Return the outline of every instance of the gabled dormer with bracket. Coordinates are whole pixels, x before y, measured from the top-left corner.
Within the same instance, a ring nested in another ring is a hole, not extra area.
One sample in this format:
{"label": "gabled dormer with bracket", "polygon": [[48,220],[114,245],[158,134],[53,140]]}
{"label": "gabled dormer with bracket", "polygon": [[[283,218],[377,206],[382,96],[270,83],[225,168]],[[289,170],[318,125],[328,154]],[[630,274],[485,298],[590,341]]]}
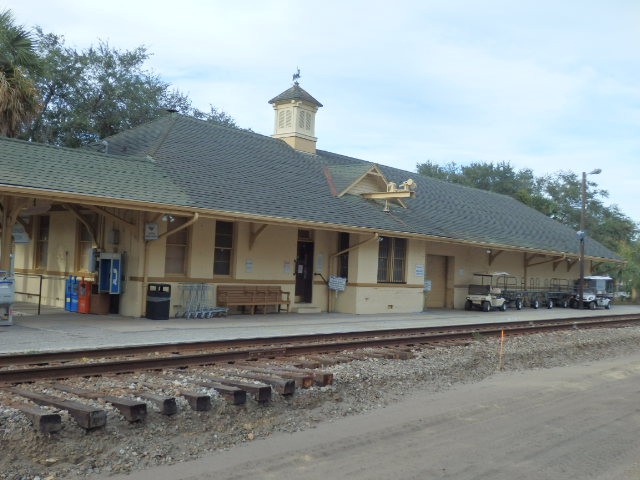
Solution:
{"label": "gabled dormer with bracket", "polygon": [[308,153],[316,154],[315,119],[316,112],[323,105],[300,87],[298,82],[299,72],[294,78],[294,85],[269,101],[273,106],[275,112],[274,131],[272,137],[282,139],[293,148]]}
{"label": "gabled dormer with bracket", "polygon": [[347,194],[359,196],[376,201],[384,202],[384,212],[390,211],[390,204],[394,203],[406,209],[403,199],[411,198],[415,196],[416,183],[410,178],[399,185],[394,182],[388,181],[377,165],[363,164],[356,165],[335,165],[326,167],[325,173],[335,196],[340,197]]}

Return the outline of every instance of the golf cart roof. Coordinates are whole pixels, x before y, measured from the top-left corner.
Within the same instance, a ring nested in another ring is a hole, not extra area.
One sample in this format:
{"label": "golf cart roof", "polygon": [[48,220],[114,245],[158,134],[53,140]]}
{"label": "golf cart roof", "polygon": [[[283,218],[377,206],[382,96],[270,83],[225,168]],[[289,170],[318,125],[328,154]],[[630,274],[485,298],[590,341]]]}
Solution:
{"label": "golf cart roof", "polygon": [[479,276],[487,277],[506,276],[510,276],[510,274],[506,272],[482,272],[480,273],[475,273],[472,275]]}

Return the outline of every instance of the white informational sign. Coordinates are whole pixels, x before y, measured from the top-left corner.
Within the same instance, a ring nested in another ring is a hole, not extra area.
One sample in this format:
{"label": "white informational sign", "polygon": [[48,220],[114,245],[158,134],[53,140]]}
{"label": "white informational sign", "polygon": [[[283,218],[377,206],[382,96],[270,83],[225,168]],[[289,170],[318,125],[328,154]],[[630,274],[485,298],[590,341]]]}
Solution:
{"label": "white informational sign", "polygon": [[315,272],[320,273],[324,272],[323,271],[324,258],[323,254],[318,254],[315,268]]}
{"label": "white informational sign", "polygon": [[284,261],[283,268],[284,273],[291,273],[291,262],[287,261]]}
{"label": "white informational sign", "polygon": [[415,267],[415,275],[418,277],[424,277],[425,270],[424,269],[424,265],[422,264],[416,264]]}
{"label": "white informational sign", "polygon": [[247,259],[245,262],[245,272],[248,273],[252,273],[253,271],[253,263],[252,259]]}
{"label": "white informational sign", "polygon": [[159,231],[158,224],[156,223],[145,223],[145,237],[144,235],[145,240],[157,240],[159,235]]}
{"label": "white informational sign", "polygon": [[432,288],[432,281],[427,279],[424,280],[424,284],[423,291],[426,292],[430,292]]}
{"label": "white informational sign", "polygon": [[343,291],[346,289],[346,285],[347,279],[342,277],[334,276],[336,275],[330,275],[328,285],[330,290],[339,291]]}

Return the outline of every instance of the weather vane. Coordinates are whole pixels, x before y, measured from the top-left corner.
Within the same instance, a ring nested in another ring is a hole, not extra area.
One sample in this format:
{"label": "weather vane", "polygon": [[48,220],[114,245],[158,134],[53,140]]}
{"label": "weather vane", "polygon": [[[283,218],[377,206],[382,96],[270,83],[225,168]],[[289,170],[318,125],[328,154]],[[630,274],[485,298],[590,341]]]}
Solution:
{"label": "weather vane", "polygon": [[300,77],[300,70],[298,67],[296,73],[293,74],[293,81],[296,85],[298,84],[298,80]]}

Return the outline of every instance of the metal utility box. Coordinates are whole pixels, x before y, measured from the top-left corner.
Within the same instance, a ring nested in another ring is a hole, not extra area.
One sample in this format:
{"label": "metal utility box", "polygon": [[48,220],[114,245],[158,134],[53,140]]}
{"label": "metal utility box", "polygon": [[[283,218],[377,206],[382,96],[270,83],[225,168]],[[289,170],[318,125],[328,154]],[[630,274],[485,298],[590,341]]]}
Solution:
{"label": "metal utility box", "polygon": [[91,292],[93,281],[88,281],[83,279],[78,285],[78,307],[77,311],[80,313],[90,313],[91,303]]}
{"label": "metal utility box", "polygon": [[13,277],[8,275],[4,272],[0,272],[0,325],[5,326],[12,325],[12,306],[15,301],[15,281]]}
{"label": "metal utility box", "polygon": [[108,293],[113,295],[122,293],[122,286],[121,282],[122,276],[122,256],[118,253],[100,253],[98,257],[98,292]]}

